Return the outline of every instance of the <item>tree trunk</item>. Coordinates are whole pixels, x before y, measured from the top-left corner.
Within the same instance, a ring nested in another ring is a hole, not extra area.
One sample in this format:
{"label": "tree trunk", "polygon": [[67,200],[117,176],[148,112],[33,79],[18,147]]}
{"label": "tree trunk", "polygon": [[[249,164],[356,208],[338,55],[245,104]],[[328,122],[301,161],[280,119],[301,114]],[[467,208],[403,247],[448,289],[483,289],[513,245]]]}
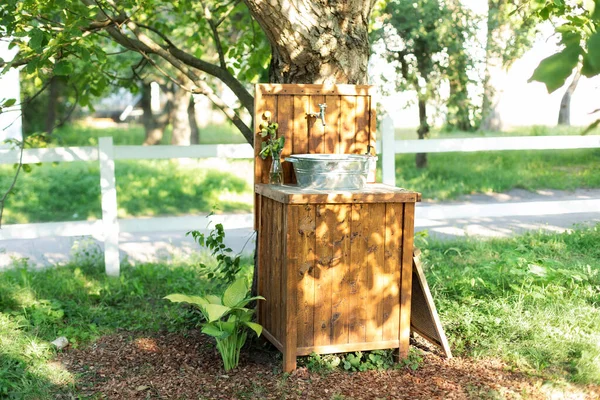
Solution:
{"label": "tree trunk", "polygon": [[[419,117],[420,125],[417,131],[419,140],[425,139],[428,134],[430,130],[427,120],[426,99],[419,95],[418,108],[419,106]],[[426,168],[428,163],[427,158],[427,153],[417,153],[415,161],[416,161],[416,168]]]}
{"label": "tree trunk", "polygon": [[311,1],[295,1],[273,0],[269,1],[243,0],[264,31],[271,44],[272,50],[272,57],[268,79],[273,83],[312,83],[333,84],[337,83],[364,84],[368,81],[367,68],[369,52],[368,25],[370,14],[375,0],[356,0],[321,2]]}
{"label": "tree trunk", "polygon": [[176,145],[190,145],[191,139],[191,132],[188,114],[188,110],[191,98],[192,97],[190,92],[185,90],[180,87],[174,87],[173,103],[172,126],[171,144]]}
{"label": "tree trunk", "polygon": [[172,107],[171,104],[170,94],[168,90],[166,91],[167,99],[162,113],[158,115],[154,115],[151,106],[151,94],[150,83],[144,83],[142,89],[142,95],[141,104],[143,112],[142,120],[145,131],[145,139],[143,145],[158,145],[161,141],[166,127],[169,122]]}
{"label": "tree trunk", "polygon": [[56,122],[57,118],[59,101],[60,89],[61,84],[59,80],[55,75],[50,80],[48,90],[48,100],[46,117],[45,124],[45,130],[46,134],[51,135],[56,126]]}
{"label": "tree trunk", "polygon": [[191,144],[200,144],[200,132],[198,124],[196,119],[195,104],[195,100],[193,96],[191,96],[187,111],[188,115],[188,119],[191,132],[191,136],[190,140]]}
{"label": "tree trunk", "polygon": [[502,52],[506,38],[510,34],[509,29],[505,22],[500,19],[506,5],[506,0],[488,0],[487,30],[486,43],[486,62],[484,80],[484,94],[482,108],[482,118],[480,130],[491,131],[500,131],[502,128],[501,116],[498,109],[498,105],[503,92],[504,80],[506,73],[503,64]]}
{"label": "tree trunk", "polygon": [[571,98],[573,94],[577,87],[579,79],[581,75],[581,70],[582,69],[578,68],[572,81],[565,92],[561,100],[558,119],[558,125],[563,125],[570,126],[570,106]]}

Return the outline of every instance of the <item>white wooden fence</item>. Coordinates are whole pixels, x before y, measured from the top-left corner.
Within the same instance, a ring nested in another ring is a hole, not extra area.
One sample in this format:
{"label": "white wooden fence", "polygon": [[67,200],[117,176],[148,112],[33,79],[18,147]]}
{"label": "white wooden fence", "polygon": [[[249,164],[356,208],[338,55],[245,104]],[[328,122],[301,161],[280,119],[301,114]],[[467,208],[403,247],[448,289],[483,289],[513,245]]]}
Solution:
{"label": "white wooden fence", "polygon": [[[215,157],[237,159],[253,159],[253,150],[248,144],[230,145],[154,146],[114,146],[111,137],[100,138],[98,147],[74,147],[24,150],[22,162],[26,164],[50,162],[98,161],[100,165],[100,174],[102,221],[81,221],[12,225],[5,225],[0,232],[0,240],[33,239],[50,236],[93,236],[104,241],[106,274],[115,276],[119,274],[119,232],[152,232],[163,231],[169,227],[177,227],[185,230],[188,224],[181,225],[181,217],[144,219],[142,223],[131,224],[126,220],[119,221],[116,214],[118,209],[114,161],[126,159],[157,159],[202,158]],[[395,141],[393,123],[386,117],[381,128],[382,141],[377,147],[382,160],[383,182],[395,186],[395,153],[438,152],[458,152],[504,150],[553,149],[600,148],[600,136],[568,136],[512,137],[429,140],[411,140]],[[13,164],[19,162],[20,150],[0,150],[0,164]],[[185,217],[188,222],[192,220],[197,226],[201,222]],[[250,220],[246,215],[239,218]]]}

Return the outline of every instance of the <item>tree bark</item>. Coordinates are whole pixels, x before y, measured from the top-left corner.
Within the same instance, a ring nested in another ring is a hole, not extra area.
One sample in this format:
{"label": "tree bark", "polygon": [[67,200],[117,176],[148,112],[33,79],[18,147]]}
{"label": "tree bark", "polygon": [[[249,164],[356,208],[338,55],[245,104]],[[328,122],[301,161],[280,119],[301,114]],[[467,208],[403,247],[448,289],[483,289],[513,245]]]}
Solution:
{"label": "tree bark", "polygon": [[[419,117],[420,125],[417,131],[419,140],[425,139],[428,134],[430,130],[427,120],[426,99],[421,96],[419,96],[418,106],[419,110]],[[415,161],[416,163],[416,168],[426,168],[428,163],[427,157],[427,153],[417,153]]]}
{"label": "tree bark", "polygon": [[581,74],[581,70],[582,69],[578,68],[572,81],[565,92],[561,100],[558,119],[558,125],[570,126],[570,106],[571,98],[573,94],[577,87]]}
{"label": "tree bark", "polygon": [[273,83],[310,83],[333,84],[337,83],[364,84],[368,81],[367,68],[369,52],[368,31],[368,22],[375,0],[361,0],[331,1],[327,2],[302,0],[296,1],[274,0],[269,1],[253,0],[244,0],[251,13],[261,26],[272,46],[272,56],[269,80]]}
{"label": "tree bark", "polygon": [[188,115],[188,119],[191,132],[190,140],[191,144],[200,144],[200,130],[196,119],[195,104],[195,100],[193,96],[191,96],[187,111]]}
{"label": "tree bark", "polygon": [[173,95],[172,127],[171,144],[174,145],[182,145],[180,146],[190,145],[191,139],[191,132],[188,113],[188,110],[191,98],[191,93],[179,87],[175,87]]}
{"label": "tree bark", "polygon": [[145,131],[145,139],[143,145],[157,145],[161,142],[165,129],[169,122],[171,115],[171,111],[172,107],[171,102],[171,97],[169,90],[165,90],[167,98],[162,113],[158,115],[154,115],[151,106],[151,96],[150,83],[144,83],[142,89],[142,95],[141,104],[143,112],[142,120]]}
{"label": "tree bark", "polygon": [[503,80],[506,74],[503,64],[502,51],[504,42],[509,34],[509,28],[501,17],[507,4],[506,0],[488,0],[487,28],[486,45],[486,62],[484,80],[484,94],[482,108],[482,118],[480,130],[493,131],[500,131],[502,128],[502,121],[498,106],[503,90],[504,83]]}

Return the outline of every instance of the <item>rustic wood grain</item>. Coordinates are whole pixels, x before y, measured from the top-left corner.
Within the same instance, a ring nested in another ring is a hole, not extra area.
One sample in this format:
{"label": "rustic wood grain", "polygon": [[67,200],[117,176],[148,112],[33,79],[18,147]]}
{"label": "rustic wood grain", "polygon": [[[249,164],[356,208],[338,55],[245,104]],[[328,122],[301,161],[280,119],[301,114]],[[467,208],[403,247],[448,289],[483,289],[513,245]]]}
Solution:
{"label": "rustic wood grain", "polygon": [[286,206],[284,209],[282,232],[284,236],[283,249],[284,258],[282,264],[282,280],[284,283],[284,289],[282,299],[283,308],[282,321],[284,326],[283,339],[284,348],[283,355],[283,368],[284,372],[290,372],[296,368],[297,330],[298,325],[297,316],[298,285],[296,275],[299,268],[300,262],[303,258],[300,252],[300,236],[298,232],[301,206]]}
{"label": "rustic wood grain", "polygon": [[399,339],[400,343],[399,350],[399,354],[402,359],[408,357],[410,332],[410,321],[412,282],[412,264],[414,231],[414,217],[415,203],[404,203],[403,224],[402,262],[401,279],[400,306],[400,314]]}
{"label": "rustic wood grain", "polygon": [[382,341],[383,321],[383,294],[384,288],[382,284],[384,277],[383,269],[384,267],[384,254],[385,248],[384,244],[385,230],[385,204],[381,203],[368,205],[369,218],[369,222],[367,246],[367,276],[368,300],[366,306],[367,314],[366,325],[366,341],[370,341],[375,342]]}
{"label": "rustic wood grain", "polygon": [[[286,138],[281,156],[282,160],[292,154],[293,145],[294,129],[295,118],[294,113],[294,100],[293,96],[278,96],[277,105],[277,120],[279,125],[278,136]],[[284,181],[286,183],[292,183],[292,177],[293,169],[291,164],[283,161],[282,165],[283,169]]]}
{"label": "rustic wood grain", "polygon": [[383,305],[383,340],[392,340],[398,338],[399,330],[400,306],[399,302],[401,281],[400,280],[401,257],[403,234],[402,230],[403,224],[403,205],[400,203],[387,203],[386,207],[385,224],[386,228],[385,245],[384,274],[387,279],[384,286]]}
{"label": "rustic wood grain", "polygon": [[331,242],[333,247],[332,252],[332,260],[331,264],[332,272],[332,333],[331,344],[343,344],[348,343],[349,298],[350,298],[348,279],[350,264],[350,228],[352,212],[352,206],[347,204],[334,205],[333,213],[330,216],[332,229]]}
{"label": "rustic wood grain", "polygon": [[331,329],[331,271],[330,266],[332,253],[331,240],[331,228],[329,224],[329,216],[331,212],[330,205],[316,205],[316,253],[315,274],[316,278],[314,290],[314,340],[315,346],[330,345],[331,343],[330,333]]}
{"label": "rustic wood grain", "polygon": [[356,96],[341,96],[340,103],[340,112],[342,116],[340,127],[340,143],[339,152],[343,154],[355,153],[356,120]]}
{"label": "rustic wood grain", "polygon": [[369,145],[370,114],[369,107],[369,98],[362,96],[357,96],[356,98],[355,121],[356,125],[355,127],[354,146],[351,152],[359,154],[367,154],[367,145]]}
{"label": "rustic wood grain", "polygon": [[333,191],[308,189],[290,185],[275,186],[269,185],[255,185],[255,192],[267,197],[286,204],[348,204],[359,203],[366,204],[370,203],[411,202],[420,201],[420,193],[394,187],[382,184],[368,184],[362,190],[342,191]]}
{"label": "rustic wood grain", "polygon": [[314,346],[314,309],[315,271],[316,224],[315,213],[315,207],[310,205],[298,205],[296,206],[288,206],[298,210],[297,246],[299,251],[299,259],[295,277],[297,280],[298,294],[297,307],[297,340],[298,346]]}
{"label": "rustic wood grain", "polygon": [[369,85],[351,85],[341,84],[328,86],[324,86],[319,84],[260,84],[256,86],[256,93],[267,94],[298,95],[310,95],[314,94],[321,95],[338,95],[361,96],[369,96],[374,94],[375,88]]}
{"label": "rustic wood grain", "polygon": [[325,117],[326,121],[325,136],[324,148],[323,152],[327,154],[338,153],[340,152],[340,129],[341,123],[340,102],[340,96],[325,96],[325,102],[327,105]]}
{"label": "rustic wood grain", "polygon": [[366,342],[366,303],[368,299],[367,274],[367,243],[369,224],[369,218],[367,206],[363,204],[354,204],[352,210],[351,235],[351,256],[350,282],[349,280],[351,298],[350,307],[349,332],[349,342]]}

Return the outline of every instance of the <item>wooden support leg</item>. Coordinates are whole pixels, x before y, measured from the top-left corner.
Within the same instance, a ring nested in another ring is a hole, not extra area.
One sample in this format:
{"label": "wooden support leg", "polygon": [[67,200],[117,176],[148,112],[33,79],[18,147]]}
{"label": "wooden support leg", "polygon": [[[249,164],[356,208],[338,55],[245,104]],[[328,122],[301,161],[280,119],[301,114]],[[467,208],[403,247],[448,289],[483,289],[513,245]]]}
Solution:
{"label": "wooden support leg", "polygon": [[295,370],[297,365],[296,364],[296,349],[295,347],[293,348],[285,348],[283,354],[283,371],[286,372],[291,372]]}
{"label": "wooden support leg", "polygon": [[401,359],[408,358],[410,337],[410,322],[412,287],[412,273],[413,257],[414,215],[415,203],[405,203],[404,209],[403,228],[402,258],[401,269],[400,313],[399,340],[399,356]]}

